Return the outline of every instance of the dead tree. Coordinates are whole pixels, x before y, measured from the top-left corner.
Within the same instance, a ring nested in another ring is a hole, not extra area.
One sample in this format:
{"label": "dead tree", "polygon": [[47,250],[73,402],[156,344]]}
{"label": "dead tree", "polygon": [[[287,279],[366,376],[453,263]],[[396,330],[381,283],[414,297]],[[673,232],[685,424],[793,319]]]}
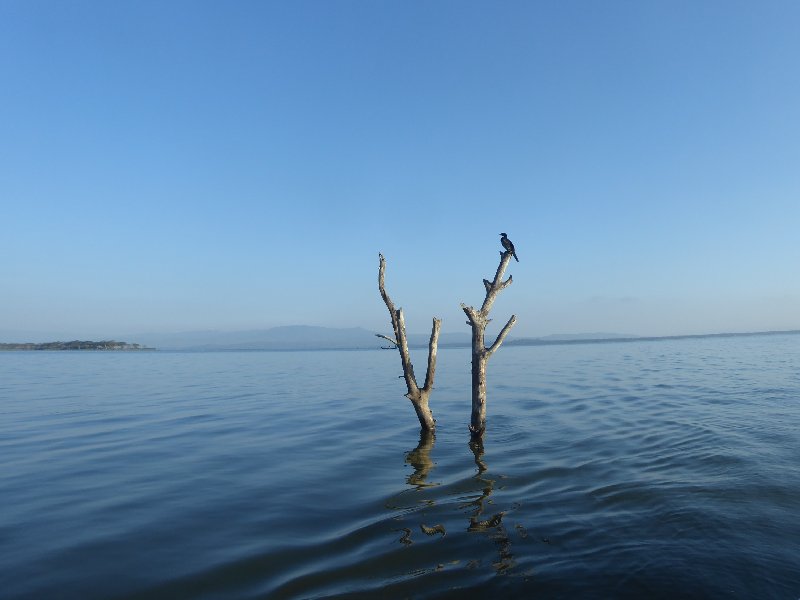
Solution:
{"label": "dead tree", "polygon": [[481,437],[485,431],[486,421],[486,365],[488,360],[499,347],[516,321],[516,316],[512,315],[500,332],[492,345],[487,348],[484,341],[485,329],[490,321],[489,313],[498,293],[512,283],[512,277],[502,281],[504,273],[512,256],[512,250],[501,252],[501,259],[493,281],[483,280],[486,291],[486,297],[479,311],[461,302],[461,306],[468,318],[467,324],[472,327],[472,406],[470,430],[474,437]]}
{"label": "dead tree", "polygon": [[434,431],[435,427],[435,421],[429,406],[429,397],[433,387],[436,363],[438,340],[441,324],[441,319],[433,318],[432,330],[429,342],[427,370],[424,385],[421,389],[417,383],[409,351],[402,308],[396,309],[392,301],[386,292],[384,283],[385,271],[385,258],[379,253],[380,260],[379,273],[379,290],[390,314],[394,332],[394,339],[378,334],[377,336],[389,341],[399,350],[407,389],[406,397],[411,401],[423,430]]}

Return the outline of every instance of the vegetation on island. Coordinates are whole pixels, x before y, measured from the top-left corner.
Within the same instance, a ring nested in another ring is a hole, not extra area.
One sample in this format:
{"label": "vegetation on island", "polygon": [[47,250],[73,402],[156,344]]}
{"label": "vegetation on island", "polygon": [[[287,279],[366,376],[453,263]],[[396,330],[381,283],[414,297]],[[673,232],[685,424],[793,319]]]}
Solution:
{"label": "vegetation on island", "polygon": [[151,348],[135,343],[120,342],[112,340],[98,341],[87,341],[73,340],[75,341],[64,342],[60,341],[41,343],[0,343],[0,350],[85,350],[120,351],[128,351],[155,350]]}

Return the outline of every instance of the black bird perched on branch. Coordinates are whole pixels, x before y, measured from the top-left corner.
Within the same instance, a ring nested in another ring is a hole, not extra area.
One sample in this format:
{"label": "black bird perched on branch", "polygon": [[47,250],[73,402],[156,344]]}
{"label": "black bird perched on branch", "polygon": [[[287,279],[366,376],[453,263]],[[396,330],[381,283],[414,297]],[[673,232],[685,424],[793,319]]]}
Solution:
{"label": "black bird perched on branch", "polygon": [[511,253],[516,261],[519,262],[517,256],[515,252],[514,244],[508,238],[506,233],[500,233],[501,237],[501,243],[503,247],[504,247],[506,251]]}

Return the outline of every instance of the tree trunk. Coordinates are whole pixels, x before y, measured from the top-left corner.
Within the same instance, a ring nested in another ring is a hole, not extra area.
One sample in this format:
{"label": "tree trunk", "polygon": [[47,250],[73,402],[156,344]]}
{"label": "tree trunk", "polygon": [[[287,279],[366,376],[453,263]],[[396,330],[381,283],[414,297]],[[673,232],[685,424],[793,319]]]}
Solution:
{"label": "tree trunk", "polygon": [[513,282],[511,276],[504,282],[502,278],[512,256],[511,251],[501,252],[501,259],[493,281],[483,280],[486,291],[486,297],[479,311],[462,303],[461,306],[468,318],[467,324],[472,327],[472,407],[470,429],[473,437],[481,437],[485,431],[486,423],[486,367],[488,360],[499,347],[516,321],[516,316],[512,315],[491,346],[485,347],[485,329],[490,320],[489,313],[498,293]]}
{"label": "tree trunk", "polygon": [[380,262],[379,267],[379,290],[390,314],[395,335],[394,339],[379,334],[375,335],[391,342],[399,350],[406,385],[408,390],[406,396],[412,403],[423,430],[431,431],[435,430],[435,421],[429,406],[429,399],[433,386],[435,373],[438,341],[441,324],[441,319],[433,318],[432,329],[429,344],[427,371],[424,385],[421,389],[417,383],[408,347],[402,308],[397,309],[385,290],[385,258],[379,253]]}

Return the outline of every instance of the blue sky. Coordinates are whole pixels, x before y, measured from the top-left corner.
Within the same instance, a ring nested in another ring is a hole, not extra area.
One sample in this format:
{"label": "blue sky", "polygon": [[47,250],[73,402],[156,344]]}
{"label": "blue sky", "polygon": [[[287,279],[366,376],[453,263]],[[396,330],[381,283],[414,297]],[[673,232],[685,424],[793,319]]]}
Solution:
{"label": "blue sky", "polygon": [[5,0],[0,5],[0,330],[55,332],[90,338],[149,331],[230,330],[301,324],[387,329],[388,316],[377,292],[378,251],[386,255],[388,292],[405,311],[409,331],[427,331],[432,315],[444,318],[444,331],[467,330],[459,303],[478,304],[499,257],[499,231],[509,232],[521,260],[510,268],[515,280],[496,303],[492,316],[502,324],[513,311],[518,317],[515,335],[602,331],[651,335],[800,328],[800,3],[787,1],[539,2],[57,2]]}

